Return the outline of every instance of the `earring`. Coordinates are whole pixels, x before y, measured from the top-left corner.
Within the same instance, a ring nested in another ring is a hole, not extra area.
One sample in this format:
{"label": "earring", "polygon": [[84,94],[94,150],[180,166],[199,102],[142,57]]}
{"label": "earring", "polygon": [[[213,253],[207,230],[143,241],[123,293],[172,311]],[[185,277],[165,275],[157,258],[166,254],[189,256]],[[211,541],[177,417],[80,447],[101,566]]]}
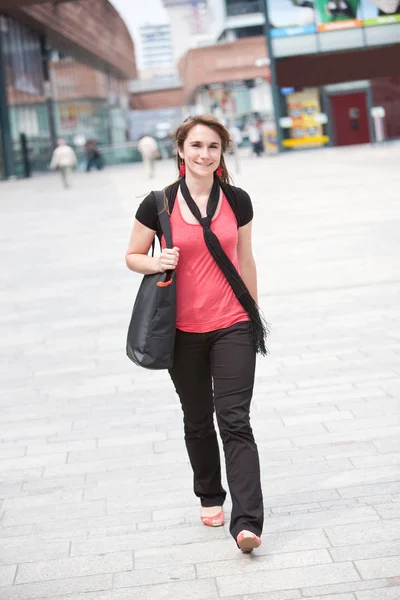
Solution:
{"label": "earring", "polygon": [[186,169],[185,164],[183,159],[182,158],[179,170],[179,173],[180,177],[184,177],[186,172]]}
{"label": "earring", "polygon": [[217,177],[221,178],[223,174],[223,169],[221,165],[217,168],[216,173]]}

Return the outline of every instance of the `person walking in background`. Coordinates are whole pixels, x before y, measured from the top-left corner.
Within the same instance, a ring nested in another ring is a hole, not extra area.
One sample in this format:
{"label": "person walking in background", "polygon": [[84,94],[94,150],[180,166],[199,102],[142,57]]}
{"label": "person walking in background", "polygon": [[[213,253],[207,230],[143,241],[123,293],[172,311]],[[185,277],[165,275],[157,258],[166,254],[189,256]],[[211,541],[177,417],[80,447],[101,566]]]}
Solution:
{"label": "person walking in background", "polygon": [[233,155],[235,164],[235,170],[237,174],[240,172],[239,157],[239,148],[243,141],[242,134],[237,124],[233,121],[229,128],[229,132],[231,140],[231,154]]}
{"label": "person walking in background", "polygon": [[249,139],[252,145],[253,153],[258,157],[262,155],[263,149],[262,136],[260,127],[258,122],[253,122],[249,127],[248,131]]}
{"label": "person walking in background", "polygon": [[240,129],[235,122],[232,122],[232,123],[229,128],[229,132],[231,139],[232,154],[233,153],[235,153],[237,149],[242,143],[243,140],[241,131]]}
{"label": "person walking in background", "polygon": [[[175,138],[178,151],[179,180],[165,188],[166,209],[170,215],[172,233],[175,247],[167,250],[162,237],[154,193],[149,194],[139,206],[126,256],[127,268],[139,273],[146,274],[176,270],[177,300],[176,334],[173,365],[170,374],[183,409],[185,441],[194,476],[194,492],[201,502],[200,517],[205,526],[216,527],[224,525],[223,506],[227,492],[222,488],[220,456],[213,416],[215,410],[225,453],[227,478],[232,501],[230,532],[242,552],[249,552],[260,546],[263,523],[263,503],[258,452],[250,423],[250,407],[253,390],[257,352],[266,353],[265,340],[267,328],[258,308],[256,265],[252,253],[251,238],[253,210],[249,194],[230,184],[223,154],[229,149],[230,137],[226,128],[212,114],[188,118],[177,130]],[[163,248],[160,257],[151,257],[147,255],[156,234],[163,241]]]}
{"label": "person walking in background", "polygon": [[71,147],[67,145],[64,139],[59,139],[57,143],[57,147],[54,151],[52,157],[50,167],[53,170],[58,169],[61,175],[64,187],[69,189],[70,185],[70,171],[77,166],[77,158],[75,153]]}
{"label": "person walking in background", "polygon": [[138,145],[138,149],[146,168],[149,178],[153,178],[155,173],[155,162],[159,155],[159,151],[158,146],[156,141],[153,137],[149,135],[145,135],[139,140]]}
{"label": "person walking in background", "polygon": [[103,167],[103,163],[101,154],[97,146],[97,142],[94,140],[87,140],[85,147],[86,147],[87,163],[86,172],[90,172],[92,168],[95,168],[100,171]]}

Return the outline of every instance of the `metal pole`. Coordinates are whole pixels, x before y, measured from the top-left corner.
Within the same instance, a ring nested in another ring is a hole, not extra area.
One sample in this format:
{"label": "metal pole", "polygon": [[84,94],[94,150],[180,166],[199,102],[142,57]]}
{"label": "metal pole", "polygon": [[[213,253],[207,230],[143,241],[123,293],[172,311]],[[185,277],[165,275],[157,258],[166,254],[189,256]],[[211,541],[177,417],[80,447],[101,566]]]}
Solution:
{"label": "metal pole", "polygon": [[44,90],[46,99],[46,103],[48,111],[48,117],[50,137],[53,150],[57,144],[57,132],[55,118],[54,96],[49,65],[49,52],[47,42],[45,36],[40,36],[40,43],[42,62],[42,69],[44,80]]}
{"label": "metal pole", "polygon": [[268,55],[270,63],[269,68],[270,68],[271,86],[273,104],[277,139],[278,152],[282,152],[284,150],[283,145],[283,139],[282,130],[280,126],[281,110],[281,101],[276,72],[276,62],[273,50],[271,35],[271,30],[269,18],[268,4],[268,0],[260,0],[263,10],[265,18],[264,29],[266,40]]}
{"label": "metal pole", "polygon": [[9,116],[7,96],[7,84],[5,76],[3,57],[3,45],[1,23],[0,21],[0,125],[1,133],[0,144],[2,141],[5,173],[5,178],[15,176],[15,168],[13,152],[13,147],[10,122]]}

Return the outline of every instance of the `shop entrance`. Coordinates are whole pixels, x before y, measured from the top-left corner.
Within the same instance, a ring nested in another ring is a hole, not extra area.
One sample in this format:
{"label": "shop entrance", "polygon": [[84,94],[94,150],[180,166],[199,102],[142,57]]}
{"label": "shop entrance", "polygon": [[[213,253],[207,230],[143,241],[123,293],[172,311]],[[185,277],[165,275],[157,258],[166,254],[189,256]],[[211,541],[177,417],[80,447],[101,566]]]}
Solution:
{"label": "shop entrance", "polygon": [[360,92],[334,95],[330,97],[330,105],[333,123],[334,145],[339,146],[370,143],[371,139],[368,114],[368,105],[367,94],[364,90]]}

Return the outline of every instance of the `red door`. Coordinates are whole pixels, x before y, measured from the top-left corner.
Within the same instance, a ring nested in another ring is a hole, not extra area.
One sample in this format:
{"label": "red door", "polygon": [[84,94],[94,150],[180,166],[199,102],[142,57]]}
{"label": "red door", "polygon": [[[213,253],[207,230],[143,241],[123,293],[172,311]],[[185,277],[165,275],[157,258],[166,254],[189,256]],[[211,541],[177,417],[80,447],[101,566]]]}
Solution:
{"label": "red door", "polygon": [[340,95],[335,95],[330,98],[331,108],[333,119],[335,145],[340,146],[357,144],[370,143],[371,141],[369,126],[367,97],[366,92],[359,92]]}

